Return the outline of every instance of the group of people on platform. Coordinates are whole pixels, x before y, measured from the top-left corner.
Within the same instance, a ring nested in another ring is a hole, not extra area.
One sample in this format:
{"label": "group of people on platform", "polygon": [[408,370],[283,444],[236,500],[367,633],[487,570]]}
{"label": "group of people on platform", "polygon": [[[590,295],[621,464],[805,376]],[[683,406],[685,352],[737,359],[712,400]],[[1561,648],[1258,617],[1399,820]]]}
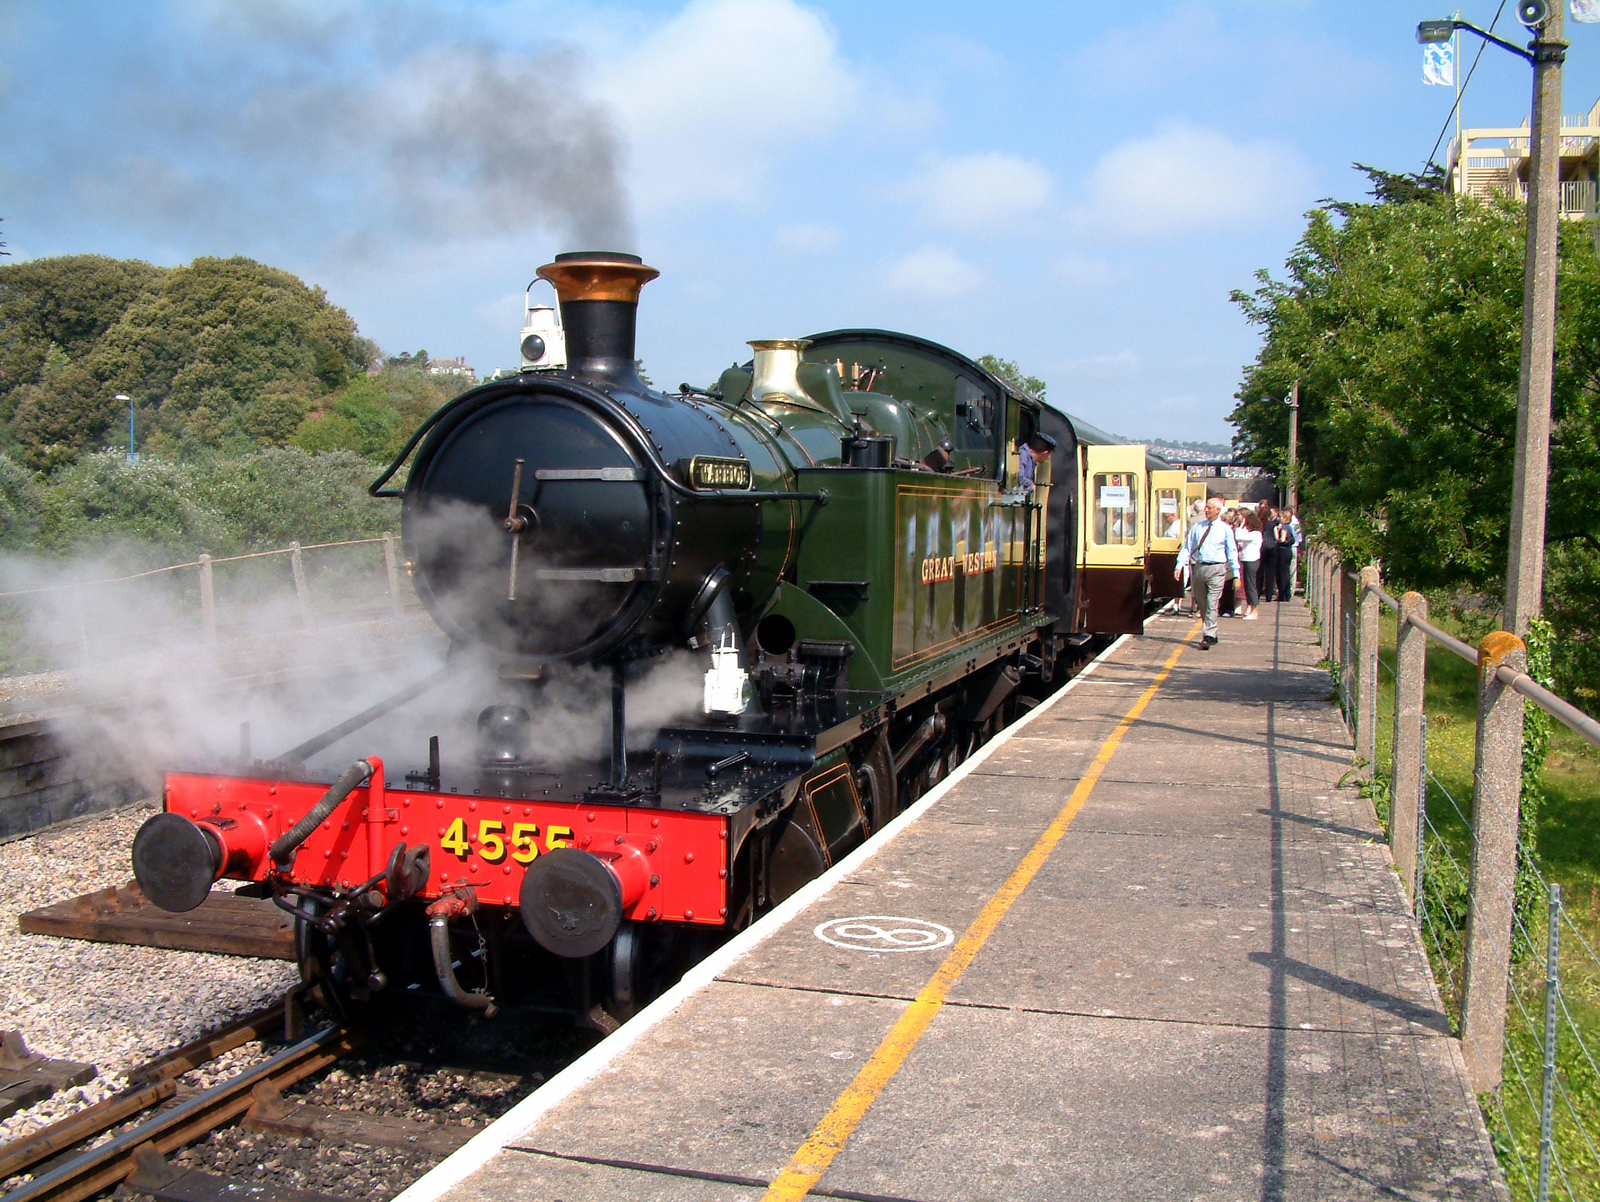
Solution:
{"label": "group of people on platform", "polygon": [[1261,602],[1288,601],[1293,595],[1296,564],[1303,537],[1297,513],[1263,502],[1255,507],[1228,507],[1221,497],[1211,496],[1192,514],[1190,526],[1179,553],[1176,572],[1202,618],[1201,650],[1217,644],[1219,614],[1230,613],[1244,620],[1257,620]]}

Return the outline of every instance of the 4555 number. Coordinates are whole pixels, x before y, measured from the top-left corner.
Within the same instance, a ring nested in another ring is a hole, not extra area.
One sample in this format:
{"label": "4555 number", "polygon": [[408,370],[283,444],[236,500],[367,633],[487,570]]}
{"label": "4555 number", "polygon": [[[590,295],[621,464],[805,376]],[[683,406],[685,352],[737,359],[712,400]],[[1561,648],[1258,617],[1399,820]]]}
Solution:
{"label": "4555 number", "polygon": [[[509,854],[515,862],[525,864],[532,862],[542,853],[537,841],[541,827],[535,823],[513,823],[508,833],[505,824],[497,820],[480,820],[475,839],[470,839],[465,818],[457,817],[446,830],[440,842],[441,847],[464,861],[473,850],[472,843],[476,842],[478,857],[487,863],[500,863]],[[553,824],[546,831],[544,851],[571,846],[572,828]]]}

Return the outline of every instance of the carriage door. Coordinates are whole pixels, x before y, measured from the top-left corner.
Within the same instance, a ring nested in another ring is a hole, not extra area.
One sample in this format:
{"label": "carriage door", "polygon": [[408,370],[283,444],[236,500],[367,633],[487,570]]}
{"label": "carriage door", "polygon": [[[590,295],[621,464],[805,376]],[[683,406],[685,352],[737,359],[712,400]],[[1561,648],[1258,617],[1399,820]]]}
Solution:
{"label": "carriage door", "polygon": [[1150,470],[1148,545],[1146,568],[1152,597],[1179,597],[1182,588],[1174,576],[1177,557],[1186,528],[1185,511],[1186,472],[1181,470]]}
{"label": "carriage door", "polygon": [[1089,632],[1112,634],[1142,634],[1145,590],[1145,449],[1139,445],[1085,445],[1084,454],[1082,513],[1083,586]]}

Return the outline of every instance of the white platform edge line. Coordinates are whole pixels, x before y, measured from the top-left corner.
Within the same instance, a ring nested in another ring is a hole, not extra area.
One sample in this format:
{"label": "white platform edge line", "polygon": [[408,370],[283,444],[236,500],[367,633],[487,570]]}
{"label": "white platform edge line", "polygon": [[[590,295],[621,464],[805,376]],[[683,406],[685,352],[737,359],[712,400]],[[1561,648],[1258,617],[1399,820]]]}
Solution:
{"label": "white platform edge line", "polygon": [[[483,1166],[513,1140],[525,1135],[548,1113],[597,1076],[642,1037],[743,956],[788,925],[791,920],[829,892],[838,881],[867,863],[998,749],[1062,699],[1132,637],[1125,633],[1087,664],[1072,679],[982,747],[939,784],[886,825],[883,830],[689,970],[680,981],[584,1055],[578,1058],[397,1196],[393,1202],[434,1202]],[[1152,616],[1165,616],[1172,608],[1170,603]]]}

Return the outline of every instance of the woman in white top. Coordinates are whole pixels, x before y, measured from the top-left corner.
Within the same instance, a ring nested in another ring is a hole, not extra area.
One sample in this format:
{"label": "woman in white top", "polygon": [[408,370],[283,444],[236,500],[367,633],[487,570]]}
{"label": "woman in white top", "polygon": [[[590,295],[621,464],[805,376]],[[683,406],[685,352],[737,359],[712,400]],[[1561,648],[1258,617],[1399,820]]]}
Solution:
{"label": "woman in white top", "polygon": [[1236,532],[1241,572],[1245,583],[1246,599],[1245,612],[1241,615],[1246,620],[1256,620],[1258,615],[1259,577],[1261,565],[1261,552],[1263,538],[1260,519],[1255,512],[1246,509],[1241,523]]}

